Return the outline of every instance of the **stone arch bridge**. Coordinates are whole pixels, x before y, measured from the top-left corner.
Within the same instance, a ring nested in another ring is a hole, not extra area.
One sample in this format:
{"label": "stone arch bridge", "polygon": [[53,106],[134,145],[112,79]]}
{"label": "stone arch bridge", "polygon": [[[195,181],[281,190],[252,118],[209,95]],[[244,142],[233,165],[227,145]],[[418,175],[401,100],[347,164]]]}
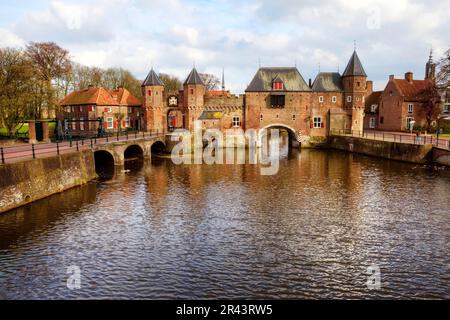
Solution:
{"label": "stone arch bridge", "polygon": [[140,158],[151,158],[151,154],[155,152],[163,152],[166,148],[166,136],[162,135],[160,136],[148,137],[140,139],[112,142],[105,144],[94,145],[92,148],[96,162],[113,162],[115,166],[124,166],[126,160]]}

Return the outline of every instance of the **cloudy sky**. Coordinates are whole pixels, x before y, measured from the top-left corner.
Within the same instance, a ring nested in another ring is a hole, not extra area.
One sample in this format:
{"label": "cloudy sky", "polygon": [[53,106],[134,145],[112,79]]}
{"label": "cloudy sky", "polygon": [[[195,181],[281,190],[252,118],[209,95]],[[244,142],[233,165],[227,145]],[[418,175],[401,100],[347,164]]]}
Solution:
{"label": "cloudy sky", "polygon": [[431,46],[438,57],[450,46],[450,7],[448,0],[376,0],[372,1],[352,0],[244,0],[187,0],[38,0],[20,1],[0,0],[0,46],[23,46],[29,41],[53,41],[70,51],[73,60],[90,66],[109,67],[123,67],[132,71],[138,78],[144,79],[152,64],[157,71],[173,74],[184,80],[195,62],[197,69],[201,72],[213,73],[220,77],[224,66],[228,88],[237,93],[243,92],[257,70],[260,61],[262,66],[297,66],[305,79],[314,78],[318,71],[343,71],[353,50],[355,40],[359,55],[370,79],[374,80],[376,89],[383,89],[389,74],[401,76],[407,71],[413,71],[418,78],[423,78],[425,65]]}

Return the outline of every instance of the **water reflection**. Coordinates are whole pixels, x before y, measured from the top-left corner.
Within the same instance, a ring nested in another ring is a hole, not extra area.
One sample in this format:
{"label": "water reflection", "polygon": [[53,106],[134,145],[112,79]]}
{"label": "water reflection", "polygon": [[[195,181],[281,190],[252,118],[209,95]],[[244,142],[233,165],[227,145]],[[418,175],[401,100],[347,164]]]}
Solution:
{"label": "water reflection", "polygon": [[[429,168],[338,152],[288,149],[281,161],[279,173],[274,176],[262,176],[258,165],[174,165],[169,159],[153,158],[151,162],[128,163],[124,172],[116,172],[113,179],[77,188],[0,217],[0,294],[7,298],[335,298],[370,298],[389,297],[450,298],[448,280],[450,219],[448,215],[450,175],[447,170],[436,171]],[[82,288],[78,292],[66,289],[66,267],[77,264],[82,270]],[[366,288],[366,269],[373,264],[380,265],[382,272],[382,290],[371,291]]]}

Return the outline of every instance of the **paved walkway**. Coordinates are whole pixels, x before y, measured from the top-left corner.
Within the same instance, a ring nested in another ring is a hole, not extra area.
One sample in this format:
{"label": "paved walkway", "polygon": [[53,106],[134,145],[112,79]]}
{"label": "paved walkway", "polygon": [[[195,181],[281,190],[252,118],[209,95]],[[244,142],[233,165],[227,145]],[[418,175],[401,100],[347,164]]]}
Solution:
{"label": "paved walkway", "polygon": [[431,144],[438,147],[446,149],[450,149],[450,138],[441,138],[437,139],[435,136],[430,134],[417,136],[415,133],[394,132],[386,131],[371,131],[367,130],[362,133],[360,132],[345,133],[343,132],[333,132],[334,135],[341,135],[357,137],[374,140],[386,141],[402,143],[415,144],[423,145],[424,144]]}
{"label": "paved walkway", "polygon": [[146,139],[158,136],[157,132],[143,133],[126,135],[104,138],[90,139],[75,141],[71,143],[67,141],[59,143],[42,143],[33,145],[27,144],[0,148],[0,164],[16,162],[37,158],[41,158],[89,149],[97,145],[104,145],[110,143],[121,142]]}

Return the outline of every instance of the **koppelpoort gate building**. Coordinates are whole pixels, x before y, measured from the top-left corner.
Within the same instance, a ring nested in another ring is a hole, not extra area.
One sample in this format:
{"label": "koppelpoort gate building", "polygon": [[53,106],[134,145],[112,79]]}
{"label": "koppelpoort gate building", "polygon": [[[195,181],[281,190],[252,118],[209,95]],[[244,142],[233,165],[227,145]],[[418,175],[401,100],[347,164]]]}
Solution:
{"label": "koppelpoort gate building", "polygon": [[352,55],[343,74],[335,72],[320,72],[312,83],[306,83],[298,69],[294,67],[260,68],[257,72],[243,95],[236,96],[225,90],[224,82],[220,91],[207,91],[198,71],[194,67],[185,81],[181,90],[176,95],[166,92],[163,83],[152,68],[142,86],[142,91],[144,102],[144,129],[173,130],[178,128],[193,129],[194,121],[200,120],[203,128],[216,128],[221,130],[234,129],[250,129],[281,128],[286,129],[291,137],[305,146],[322,143],[332,130],[346,129],[356,131],[363,131],[365,99],[372,93],[372,82],[367,80],[367,76],[356,51]]}

